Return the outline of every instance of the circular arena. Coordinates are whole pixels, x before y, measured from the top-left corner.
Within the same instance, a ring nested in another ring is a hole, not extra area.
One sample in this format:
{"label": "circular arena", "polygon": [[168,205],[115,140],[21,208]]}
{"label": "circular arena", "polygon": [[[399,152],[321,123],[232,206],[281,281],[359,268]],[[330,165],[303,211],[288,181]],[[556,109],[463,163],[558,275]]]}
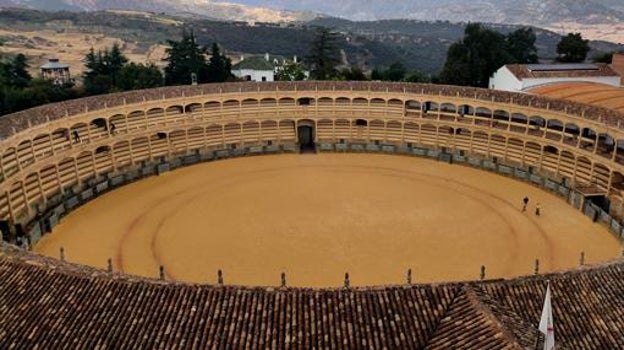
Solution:
{"label": "circular arena", "polygon": [[[100,96],[44,106],[0,118],[0,218],[4,241],[0,261],[0,343],[3,348],[206,348],[211,347],[258,348],[534,348],[541,341],[537,328],[547,279],[552,285],[557,348],[616,348],[624,346],[624,264],[619,260],[624,181],[624,134],[620,128],[621,112],[578,103],[536,96],[470,88],[412,84],[337,82],[303,82],[299,83],[221,84],[166,88]],[[527,213],[522,211],[522,197],[530,197]],[[538,201],[542,210],[540,217],[533,212]],[[39,256],[25,248],[56,257]]]}

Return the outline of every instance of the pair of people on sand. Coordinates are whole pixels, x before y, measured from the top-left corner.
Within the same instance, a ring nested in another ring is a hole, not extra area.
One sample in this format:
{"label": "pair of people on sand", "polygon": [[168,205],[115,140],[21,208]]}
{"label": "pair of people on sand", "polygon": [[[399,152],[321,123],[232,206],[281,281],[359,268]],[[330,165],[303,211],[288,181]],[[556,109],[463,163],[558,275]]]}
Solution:
{"label": "pair of people on sand", "polygon": [[[526,211],[529,200],[528,196],[525,196],[523,199],[523,203],[522,212],[524,212]],[[535,209],[535,214],[536,216],[540,216],[541,214],[541,210],[540,203],[537,203]]]}

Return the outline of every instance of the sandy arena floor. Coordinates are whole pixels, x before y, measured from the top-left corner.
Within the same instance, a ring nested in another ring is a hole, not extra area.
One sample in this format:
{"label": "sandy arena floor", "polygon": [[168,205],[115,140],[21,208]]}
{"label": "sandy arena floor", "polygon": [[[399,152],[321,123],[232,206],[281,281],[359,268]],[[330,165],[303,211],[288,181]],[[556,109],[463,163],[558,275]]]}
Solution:
{"label": "sandy arena floor", "polygon": [[[578,266],[581,251],[585,251],[587,264],[607,260],[620,254],[620,244],[604,227],[594,223],[555,196],[519,181],[463,166],[410,157],[363,154],[321,154],[317,155],[282,155],[243,158],[201,164],[143,180],[109,193],[73,212],[35,247],[35,251],[56,257],[63,245],[67,260],[104,268],[109,257],[113,259],[114,268],[132,274],[157,277],[160,264],[164,265],[168,279],[216,283],[216,270],[223,269],[226,284],[278,285],[281,271],[287,272],[288,286],[342,286],[344,272],[350,272],[352,285],[403,284],[407,268],[413,268],[413,282],[424,282],[479,279],[480,265],[486,265],[488,278],[509,277],[532,274],[535,257],[540,259],[542,272]],[[530,197],[529,210],[521,213],[521,200],[526,195]],[[541,203],[542,217],[533,215],[536,202]]]}

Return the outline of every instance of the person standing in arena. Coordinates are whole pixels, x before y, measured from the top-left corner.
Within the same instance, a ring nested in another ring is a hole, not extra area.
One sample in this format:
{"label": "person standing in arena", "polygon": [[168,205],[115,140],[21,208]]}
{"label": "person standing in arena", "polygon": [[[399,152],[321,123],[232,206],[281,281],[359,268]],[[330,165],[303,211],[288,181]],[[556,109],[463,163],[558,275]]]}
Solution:
{"label": "person standing in arena", "polygon": [[525,212],[528,204],[529,200],[528,196],[525,196],[523,199],[523,205],[522,212]]}

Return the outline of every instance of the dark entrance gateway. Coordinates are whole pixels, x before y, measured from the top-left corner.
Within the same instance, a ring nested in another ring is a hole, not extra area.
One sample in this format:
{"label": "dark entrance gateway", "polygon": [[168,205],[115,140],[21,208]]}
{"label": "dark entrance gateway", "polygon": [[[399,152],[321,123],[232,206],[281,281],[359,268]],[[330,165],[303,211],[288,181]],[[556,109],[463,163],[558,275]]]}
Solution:
{"label": "dark entrance gateway", "polygon": [[298,141],[300,149],[300,153],[316,153],[315,135],[314,124],[312,121],[300,121],[297,127]]}

